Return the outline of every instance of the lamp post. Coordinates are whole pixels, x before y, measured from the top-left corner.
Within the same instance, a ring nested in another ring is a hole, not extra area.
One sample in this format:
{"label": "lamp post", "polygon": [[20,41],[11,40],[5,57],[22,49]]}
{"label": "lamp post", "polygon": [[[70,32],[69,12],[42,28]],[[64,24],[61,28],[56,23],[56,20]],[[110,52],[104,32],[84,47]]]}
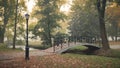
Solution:
{"label": "lamp post", "polygon": [[29,60],[29,52],[28,39],[28,22],[30,14],[29,16],[29,14],[25,14],[26,20],[26,41],[25,54],[25,60]]}

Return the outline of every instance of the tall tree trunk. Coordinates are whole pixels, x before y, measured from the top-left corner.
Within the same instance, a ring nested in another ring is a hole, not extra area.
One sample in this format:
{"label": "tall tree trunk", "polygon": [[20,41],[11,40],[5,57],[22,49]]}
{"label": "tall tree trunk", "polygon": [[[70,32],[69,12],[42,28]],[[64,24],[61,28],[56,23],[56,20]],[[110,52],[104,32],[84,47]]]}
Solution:
{"label": "tall tree trunk", "polygon": [[107,37],[106,31],[104,18],[105,16],[104,17],[105,13],[106,1],[107,0],[97,0],[97,6],[99,17],[100,27],[100,31],[102,42],[102,49],[107,50],[105,49],[110,49]]}
{"label": "tall tree trunk", "polygon": [[18,5],[18,0],[16,0],[16,6],[15,19],[14,29],[14,33],[13,44],[13,49],[15,49],[16,39],[16,33],[17,21],[17,11],[18,7],[17,9]]}
{"label": "tall tree trunk", "polygon": [[4,6],[4,12],[3,17],[4,15],[3,24],[1,27],[2,27],[1,30],[2,31],[0,37],[0,43],[4,43],[4,38],[6,27],[6,26],[8,22],[8,18],[7,13],[8,15],[7,11],[8,13],[7,8],[7,0],[3,0]]}

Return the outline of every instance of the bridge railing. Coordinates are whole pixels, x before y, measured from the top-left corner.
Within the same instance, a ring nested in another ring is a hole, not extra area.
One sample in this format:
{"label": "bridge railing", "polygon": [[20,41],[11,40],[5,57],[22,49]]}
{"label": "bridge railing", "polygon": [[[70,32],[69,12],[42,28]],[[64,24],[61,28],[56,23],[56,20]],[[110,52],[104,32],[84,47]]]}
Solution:
{"label": "bridge railing", "polygon": [[56,40],[53,40],[53,52],[54,52],[58,49],[64,49],[62,48],[71,46],[71,44],[74,45],[76,45],[76,43],[84,43],[95,44],[99,46],[101,46],[101,42],[94,37],[87,37],[89,36],[85,37],[82,36],[78,37],[74,37],[64,38],[60,38]]}

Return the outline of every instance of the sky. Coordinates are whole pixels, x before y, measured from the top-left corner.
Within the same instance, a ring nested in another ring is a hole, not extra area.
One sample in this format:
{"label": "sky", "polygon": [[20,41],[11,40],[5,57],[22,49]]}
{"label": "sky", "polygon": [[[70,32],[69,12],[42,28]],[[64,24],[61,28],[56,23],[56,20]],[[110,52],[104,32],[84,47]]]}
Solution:
{"label": "sky", "polygon": [[[36,0],[26,0],[27,12],[30,13],[32,12],[32,10],[36,4],[35,1]],[[64,3],[62,7],[61,5],[60,11],[62,11],[68,13],[71,7],[70,4],[72,4],[72,0],[67,0],[67,3],[65,5]]]}
{"label": "sky", "polygon": [[27,12],[30,13],[32,12],[32,10],[36,4],[35,1],[36,0],[27,0],[26,3],[27,8]]}

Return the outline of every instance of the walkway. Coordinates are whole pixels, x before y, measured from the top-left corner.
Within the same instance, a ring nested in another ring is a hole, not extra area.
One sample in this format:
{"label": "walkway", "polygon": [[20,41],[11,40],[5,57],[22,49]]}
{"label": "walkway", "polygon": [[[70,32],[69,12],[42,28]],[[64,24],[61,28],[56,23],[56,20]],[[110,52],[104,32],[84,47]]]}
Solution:
{"label": "walkway", "polygon": [[[54,53],[53,48],[53,47],[51,47],[45,50],[40,50],[32,48],[30,48],[30,53],[29,51],[30,54],[28,55],[33,56],[39,56],[50,55],[55,54],[68,49],[74,46],[78,45],[78,43],[74,44],[76,43],[71,43],[69,46],[69,48],[67,44],[63,44],[63,45],[62,49],[61,46],[56,47],[58,46],[55,47],[56,48]],[[4,60],[8,60],[13,59],[19,57],[24,57],[25,56],[25,52],[24,51],[22,52],[18,52],[8,53],[4,53],[0,54],[0,61]],[[25,47],[23,46],[16,46],[16,48],[21,48],[25,49]]]}

